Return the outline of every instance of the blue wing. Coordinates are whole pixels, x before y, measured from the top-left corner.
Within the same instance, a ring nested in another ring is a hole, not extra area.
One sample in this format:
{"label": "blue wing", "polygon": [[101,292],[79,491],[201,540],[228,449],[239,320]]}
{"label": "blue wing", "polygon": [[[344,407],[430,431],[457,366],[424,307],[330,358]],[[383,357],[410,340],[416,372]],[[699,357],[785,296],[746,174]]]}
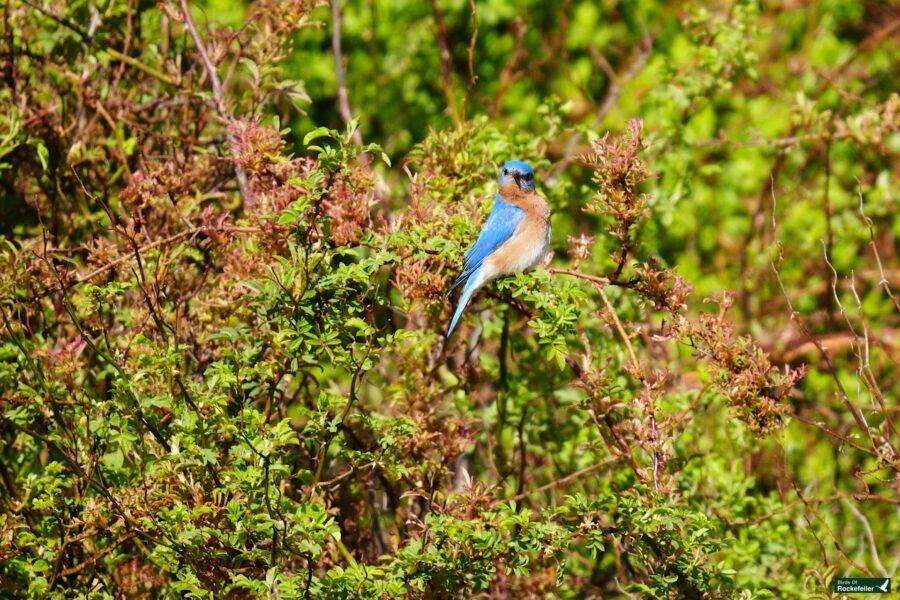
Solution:
{"label": "blue wing", "polygon": [[487,257],[512,236],[517,227],[524,217],[524,212],[521,208],[509,203],[498,193],[495,197],[491,212],[478,238],[465,257],[462,271],[452,285],[451,290],[460,284],[480,267]]}

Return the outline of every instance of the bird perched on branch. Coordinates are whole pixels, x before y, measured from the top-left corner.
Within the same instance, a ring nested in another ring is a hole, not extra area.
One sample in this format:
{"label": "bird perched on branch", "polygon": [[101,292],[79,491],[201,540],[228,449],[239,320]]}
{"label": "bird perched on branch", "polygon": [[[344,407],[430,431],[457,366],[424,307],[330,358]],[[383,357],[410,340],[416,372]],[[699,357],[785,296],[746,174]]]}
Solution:
{"label": "bird perched on branch", "polygon": [[499,175],[499,188],[490,214],[478,238],[465,257],[462,271],[451,286],[451,290],[465,282],[464,287],[446,335],[449,338],[466,306],[475,292],[487,283],[497,278],[530,269],[540,262],[547,252],[551,233],[549,207],[545,200],[535,192],[535,181],[533,169],[523,161],[513,160],[504,163]]}

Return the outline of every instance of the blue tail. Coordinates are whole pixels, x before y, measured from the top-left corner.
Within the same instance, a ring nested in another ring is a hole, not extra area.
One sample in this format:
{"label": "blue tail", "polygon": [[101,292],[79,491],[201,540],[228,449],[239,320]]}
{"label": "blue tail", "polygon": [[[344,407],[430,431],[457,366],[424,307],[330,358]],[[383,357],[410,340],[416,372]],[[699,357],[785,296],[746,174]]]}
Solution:
{"label": "blue tail", "polygon": [[478,278],[479,270],[470,275],[461,294],[454,314],[446,334],[446,338],[449,339],[456,326],[458,321],[472,296],[477,291],[476,282]]}

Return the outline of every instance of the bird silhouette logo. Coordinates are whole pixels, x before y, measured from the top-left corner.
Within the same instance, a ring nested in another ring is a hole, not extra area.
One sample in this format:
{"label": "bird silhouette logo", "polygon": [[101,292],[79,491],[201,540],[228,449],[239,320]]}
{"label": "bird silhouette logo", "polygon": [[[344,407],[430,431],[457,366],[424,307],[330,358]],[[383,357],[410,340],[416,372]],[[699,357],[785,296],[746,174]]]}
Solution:
{"label": "bird silhouette logo", "polygon": [[881,586],[877,586],[880,591],[884,593],[888,592],[889,590],[889,586],[891,581],[888,577]]}

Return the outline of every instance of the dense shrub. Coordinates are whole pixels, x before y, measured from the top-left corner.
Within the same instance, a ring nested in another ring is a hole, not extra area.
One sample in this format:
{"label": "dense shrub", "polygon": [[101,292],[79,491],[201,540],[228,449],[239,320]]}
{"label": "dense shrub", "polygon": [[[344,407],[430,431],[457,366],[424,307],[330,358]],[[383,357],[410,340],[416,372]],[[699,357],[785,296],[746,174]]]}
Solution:
{"label": "dense shrub", "polygon": [[[898,391],[898,178],[897,10],[875,2],[712,6],[658,2],[396,2],[386,0],[331,6],[318,1],[108,3],[11,1],[2,19],[0,169],[0,314],[0,593],[35,597],[506,597],[829,598],[834,575],[894,575],[900,553]],[[452,340],[443,338],[452,305],[445,293],[489,208],[499,164],[512,157],[530,161],[553,211],[553,255],[542,268],[489,285],[477,298]]]}

